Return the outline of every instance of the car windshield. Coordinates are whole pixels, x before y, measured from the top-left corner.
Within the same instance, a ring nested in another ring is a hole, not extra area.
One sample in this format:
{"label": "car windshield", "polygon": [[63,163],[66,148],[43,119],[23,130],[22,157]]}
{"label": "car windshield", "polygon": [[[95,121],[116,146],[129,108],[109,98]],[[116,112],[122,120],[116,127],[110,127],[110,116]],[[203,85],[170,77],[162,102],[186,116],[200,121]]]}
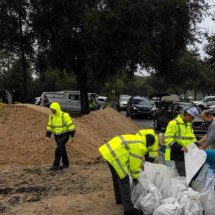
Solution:
{"label": "car windshield", "polygon": [[133,104],[143,105],[147,105],[147,106],[151,105],[149,101],[150,100],[144,99],[134,99],[133,102]]}
{"label": "car windshield", "polygon": [[122,96],[121,101],[127,101],[131,98],[129,97],[123,97]]}

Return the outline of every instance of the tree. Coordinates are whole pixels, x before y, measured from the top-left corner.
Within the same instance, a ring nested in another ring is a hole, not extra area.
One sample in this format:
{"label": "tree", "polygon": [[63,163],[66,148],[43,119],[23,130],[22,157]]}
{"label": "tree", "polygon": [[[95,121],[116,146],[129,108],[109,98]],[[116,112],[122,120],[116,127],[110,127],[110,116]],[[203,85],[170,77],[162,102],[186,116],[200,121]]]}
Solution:
{"label": "tree", "polygon": [[[90,83],[94,80],[103,83],[119,71],[124,71],[131,77],[139,63],[142,67],[153,66],[159,73],[164,74],[169,73],[172,63],[184,49],[189,39],[191,39],[191,27],[190,22],[194,23],[200,17],[201,5],[204,1],[196,0],[189,1],[181,0],[167,0],[163,1],[153,0],[144,0],[131,1],[117,0],[113,1],[109,0],[100,0],[89,1],[85,0],[73,1],[66,0],[62,1],[56,0],[31,0],[32,9],[30,16],[32,25],[38,36],[38,40],[39,52],[49,61],[49,65],[57,68],[61,70],[65,69],[69,72],[74,72],[78,84],[81,91],[82,112],[86,113],[89,111],[88,106],[87,92],[90,87]],[[195,16],[190,13],[194,12]],[[195,7],[195,11],[191,10]]]}
{"label": "tree", "polygon": [[[0,50],[5,53],[9,56],[13,56],[14,60],[21,59],[21,68],[23,80],[20,80],[23,86],[23,96],[22,100],[27,101],[27,88],[28,70],[27,72],[28,64],[28,59],[33,52],[32,46],[33,44],[33,35],[30,27],[27,21],[28,17],[28,13],[29,3],[27,0],[10,0],[12,1],[0,0],[0,15],[1,25],[0,36],[1,34],[0,41]],[[14,74],[17,75],[19,74]]]}

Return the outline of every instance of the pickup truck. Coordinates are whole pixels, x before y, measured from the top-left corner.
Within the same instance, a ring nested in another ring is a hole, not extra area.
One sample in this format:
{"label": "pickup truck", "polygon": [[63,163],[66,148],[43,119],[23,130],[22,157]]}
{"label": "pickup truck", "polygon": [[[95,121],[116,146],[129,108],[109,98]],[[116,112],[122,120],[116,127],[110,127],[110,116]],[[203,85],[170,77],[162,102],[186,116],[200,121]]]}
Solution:
{"label": "pickup truck", "polygon": [[40,105],[45,106],[46,106],[44,102],[45,97],[46,95],[50,105],[53,102],[57,102],[61,105],[61,109],[64,111],[81,111],[80,93],[80,91],[60,91],[58,92],[43,92],[41,96],[40,95],[41,99]]}
{"label": "pickup truck", "polygon": [[[61,109],[64,111],[73,112],[80,112],[81,110],[80,91],[59,91],[57,92],[43,92],[39,100],[37,96],[37,100],[35,101],[35,105],[36,104],[47,107],[47,103],[45,100],[45,96],[47,97],[49,105],[53,102],[57,102],[61,105]],[[105,106],[106,101],[107,97],[96,96],[96,98],[98,106],[97,109],[104,108]],[[89,99],[91,94],[95,94],[96,95],[96,93],[88,93],[88,99]],[[39,102],[36,101],[40,100],[39,101]]]}

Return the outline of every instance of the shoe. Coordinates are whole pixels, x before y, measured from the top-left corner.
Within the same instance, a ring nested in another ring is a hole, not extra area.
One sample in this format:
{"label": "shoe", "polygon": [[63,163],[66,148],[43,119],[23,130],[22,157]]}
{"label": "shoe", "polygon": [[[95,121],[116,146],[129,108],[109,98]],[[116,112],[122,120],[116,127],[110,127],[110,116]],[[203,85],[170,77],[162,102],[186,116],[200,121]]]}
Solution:
{"label": "shoe", "polygon": [[120,200],[116,200],[116,204],[122,204],[122,201]]}
{"label": "shoe", "polygon": [[61,169],[69,168],[69,165],[63,165],[58,168]]}
{"label": "shoe", "polygon": [[59,169],[60,168],[54,165],[52,165],[49,170],[51,171],[55,171]]}
{"label": "shoe", "polygon": [[139,209],[132,208],[132,209],[128,211],[124,211],[124,215],[144,215],[143,211],[141,210],[137,210]]}

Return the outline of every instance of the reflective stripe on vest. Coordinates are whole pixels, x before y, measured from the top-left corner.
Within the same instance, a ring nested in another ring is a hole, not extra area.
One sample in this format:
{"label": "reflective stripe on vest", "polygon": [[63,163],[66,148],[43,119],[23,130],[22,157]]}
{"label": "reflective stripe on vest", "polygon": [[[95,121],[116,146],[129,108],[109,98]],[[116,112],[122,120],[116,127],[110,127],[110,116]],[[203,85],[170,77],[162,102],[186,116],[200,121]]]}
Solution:
{"label": "reflective stripe on vest", "polygon": [[[192,137],[184,137],[180,134],[182,133],[181,130],[180,124],[178,120],[177,119],[173,119],[175,120],[178,127],[178,136],[173,135],[165,136],[165,139],[170,138],[181,140],[191,140],[194,138]],[[174,142],[170,143],[167,147],[166,145],[165,154],[165,160],[170,160],[171,154],[171,149],[170,147],[176,142]]]}
{"label": "reflective stripe on vest", "polygon": [[[49,125],[47,126],[52,128],[53,131],[55,128],[61,128],[66,127],[64,126],[69,127],[72,125],[74,126],[74,123],[70,123],[70,124],[66,126],[66,123],[65,124],[64,117],[64,111],[61,116],[62,122],[61,124],[63,125],[54,126],[53,123],[53,113],[51,116],[51,125]],[[66,130],[59,132],[55,132],[56,135],[64,134],[64,133],[68,132],[68,130]],[[71,131],[76,130],[73,128],[73,129],[69,131]]]}
{"label": "reflective stripe on vest", "polygon": [[[125,178],[126,174],[127,175],[126,171],[122,165],[120,161],[117,157],[117,156],[113,150],[110,144],[108,143],[104,144],[106,145],[109,151],[115,160],[119,168],[122,172]],[[117,136],[120,138],[121,142],[121,143],[126,150],[130,149],[128,144],[135,144],[140,143],[142,144],[143,142],[139,140],[135,141],[136,140],[126,141],[123,137],[123,136],[119,135],[121,136]],[[137,159],[142,160],[142,156],[137,155],[133,153],[129,152],[129,155],[134,158]],[[140,171],[136,172],[138,171],[134,172],[136,171],[130,171],[131,175],[132,173],[134,174],[138,174],[139,172]]]}
{"label": "reflective stripe on vest", "polygon": [[113,150],[109,143],[106,143],[107,148],[108,146],[109,151],[115,159],[115,160],[117,163],[121,171],[122,171],[125,177],[127,174],[125,170],[117,157],[117,156]]}

